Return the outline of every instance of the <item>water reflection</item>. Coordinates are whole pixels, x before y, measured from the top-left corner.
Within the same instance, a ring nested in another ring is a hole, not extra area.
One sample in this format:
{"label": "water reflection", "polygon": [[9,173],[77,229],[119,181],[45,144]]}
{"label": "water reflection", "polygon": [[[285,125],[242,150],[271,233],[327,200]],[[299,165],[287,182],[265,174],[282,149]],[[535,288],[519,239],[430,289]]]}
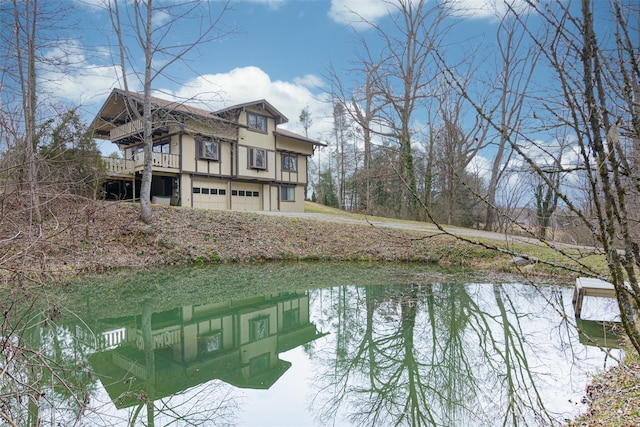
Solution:
{"label": "water reflection", "polygon": [[[580,333],[558,312],[571,314],[571,287],[548,286],[536,288],[521,284],[461,284],[424,268],[308,265],[286,266],[223,266],[213,270],[190,270],[167,274],[101,278],[71,294],[59,321],[26,329],[43,338],[33,340],[73,372],[84,387],[76,392],[84,404],[73,413],[62,416],[80,423],[165,425],[169,423],[215,425],[431,425],[454,426],[481,425],[554,425],[580,412],[579,402],[592,372],[602,368],[607,356],[589,342],[616,347],[607,329],[606,341],[599,341],[600,325],[580,321]],[[307,404],[291,408],[294,398]],[[265,401],[269,403],[262,413],[257,407]],[[57,397],[62,407],[66,399]]]}
{"label": "water reflection", "polygon": [[74,328],[78,338],[83,340],[95,333],[97,337],[95,351],[89,358],[91,365],[98,376],[106,378],[123,378],[123,381],[109,383],[105,388],[118,407],[126,407],[136,403],[138,392],[131,393],[133,387],[156,399],[163,398],[216,378],[239,388],[269,389],[289,368],[290,363],[279,358],[279,353],[312,341],[322,336],[309,320],[309,296],[304,292],[285,292],[277,294],[182,306],[169,310],[154,312],[149,298],[142,301],[142,314],[124,317],[95,319],[90,323]]}

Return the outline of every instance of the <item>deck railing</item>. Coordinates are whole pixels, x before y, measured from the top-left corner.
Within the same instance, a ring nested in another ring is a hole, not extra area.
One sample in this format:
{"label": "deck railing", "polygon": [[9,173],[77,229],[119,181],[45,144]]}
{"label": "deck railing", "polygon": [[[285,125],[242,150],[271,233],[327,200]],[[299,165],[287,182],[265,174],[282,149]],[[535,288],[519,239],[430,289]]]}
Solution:
{"label": "deck railing", "polygon": [[134,173],[134,162],[135,161],[121,158],[106,157],[102,157],[105,164],[107,175],[130,175]]}
{"label": "deck railing", "polygon": [[[136,153],[133,160],[120,158],[103,157],[107,174],[114,176],[122,176],[133,175],[135,171],[141,170],[144,166],[144,155],[141,151],[140,153]],[[152,165],[154,170],[161,169],[171,169],[175,171],[179,170],[180,160],[180,156],[175,154],[159,153],[154,152],[152,155]]]}
{"label": "deck railing", "polygon": [[[152,152],[152,165],[155,167],[167,168],[172,169],[179,169],[179,155],[173,154]],[[135,169],[144,167],[144,153],[140,152],[135,154],[134,160],[135,162]]]}
{"label": "deck railing", "polygon": [[124,137],[142,132],[143,128],[142,120],[136,119],[138,120],[132,120],[110,130],[110,140],[115,141],[119,139]]}

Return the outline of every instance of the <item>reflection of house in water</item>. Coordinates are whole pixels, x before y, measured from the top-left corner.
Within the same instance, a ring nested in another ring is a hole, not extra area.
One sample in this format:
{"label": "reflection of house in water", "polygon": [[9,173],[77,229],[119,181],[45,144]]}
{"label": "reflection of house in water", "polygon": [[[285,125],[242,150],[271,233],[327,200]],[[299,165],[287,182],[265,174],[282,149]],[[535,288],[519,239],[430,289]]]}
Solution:
{"label": "reflection of house in water", "polygon": [[[99,348],[90,358],[91,365],[118,406],[125,407],[134,403],[134,399],[119,399],[125,392],[153,388],[153,398],[158,399],[214,379],[219,379],[238,387],[266,389],[275,383],[292,364],[279,358],[279,354],[323,336],[309,320],[309,296],[304,292],[292,292],[197,305],[190,305],[151,314],[151,335],[154,351],[151,359],[145,354],[142,321],[142,314],[122,318],[101,320],[98,328]],[[147,360],[154,360],[153,366],[147,366]]]}

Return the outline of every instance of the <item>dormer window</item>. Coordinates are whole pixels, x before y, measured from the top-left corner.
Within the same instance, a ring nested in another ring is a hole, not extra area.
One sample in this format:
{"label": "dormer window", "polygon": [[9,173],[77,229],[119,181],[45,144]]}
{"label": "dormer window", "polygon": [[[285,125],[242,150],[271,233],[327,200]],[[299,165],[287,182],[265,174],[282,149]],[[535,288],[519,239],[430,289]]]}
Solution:
{"label": "dormer window", "polygon": [[267,131],[267,118],[261,115],[249,112],[247,114],[248,128],[251,130],[266,133]]}

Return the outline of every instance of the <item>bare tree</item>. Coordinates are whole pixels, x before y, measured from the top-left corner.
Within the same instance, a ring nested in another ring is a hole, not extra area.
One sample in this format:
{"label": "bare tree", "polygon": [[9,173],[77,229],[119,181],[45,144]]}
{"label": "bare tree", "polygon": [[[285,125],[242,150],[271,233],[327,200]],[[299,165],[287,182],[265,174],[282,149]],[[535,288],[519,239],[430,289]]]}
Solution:
{"label": "bare tree", "polygon": [[444,34],[443,22],[448,14],[446,8],[439,5],[429,7],[426,0],[413,1],[409,0],[389,2],[392,27],[390,31],[375,23],[370,24],[384,42],[383,61],[375,81],[385,99],[384,120],[391,131],[386,136],[395,138],[399,147],[399,173],[405,184],[403,192],[403,203],[407,209],[406,216],[415,217],[417,212],[416,181],[412,146],[413,140],[415,115],[421,100],[430,95],[429,87],[434,81],[436,73],[430,71],[429,62],[430,56]]}
{"label": "bare tree", "polygon": [[[502,180],[508,168],[513,151],[508,142],[514,135],[515,130],[522,128],[524,102],[541,52],[535,45],[526,45],[527,39],[527,33],[508,10],[501,18],[496,36],[498,49],[498,66],[501,67],[497,74],[496,85],[493,89],[497,99],[494,111],[488,111],[487,114],[498,114],[497,121],[500,125],[500,131],[497,136],[496,150],[493,158],[487,192],[485,230],[494,230],[498,219],[496,195]],[[526,21],[529,17],[522,17]]]}
{"label": "bare tree", "polygon": [[37,182],[36,143],[37,86],[36,67],[36,49],[39,44],[39,26],[42,12],[38,0],[19,1],[11,0],[13,20],[10,25],[13,30],[13,41],[5,40],[7,47],[12,46],[14,57],[15,72],[12,76],[18,85],[18,90],[22,113],[22,126],[23,131],[21,144],[24,151],[24,177],[18,184],[26,184],[29,200],[28,204],[31,221],[40,224],[42,220]]}
{"label": "bare tree", "polygon": [[433,155],[437,162],[436,170],[439,177],[440,202],[444,215],[444,221],[448,224],[455,224],[462,225],[461,221],[455,220],[456,211],[469,213],[469,207],[466,203],[467,197],[461,197],[466,186],[473,187],[474,191],[478,191],[478,186],[471,184],[472,175],[466,170],[479,151],[486,147],[486,135],[489,128],[484,125],[481,117],[476,117],[466,132],[463,127],[466,100],[449,89],[444,89],[440,98],[439,118],[442,122],[440,129],[436,134],[435,146]]}
{"label": "bare tree", "polygon": [[400,216],[415,218],[419,217],[417,187],[413,144],[417,142],[415,136],[421,130],[416,128],[416,120],[423,101],[432,95],[430,88],[437,76],[436,70],[431,67],[430,56],[445,33],[444,23],[449,11],[445,6],[439,5],[430,6],[426,0],[390,0],[384,2],[389,10],[389,20],[383,24],[359,18],[372,29],[384,47],[373,56],[373,41],[360,37],[359,64],[355,67],[360,80],[353,91],[348,93],[333,73],[332,79],[339,98],[362,130],[364,150],[363,165],[366,188],[367,210],[370,211],[373,190],[371,180],[372,145],[375,138],[394,143],[397,147],[397,163],[395,168],[402,182],[407,184],[400,187],[401,199],[395,206],[401,209]]}
{"label": "bare tree", "polygon": [[[144,161],[140,195],[141,219],[148,224],[154,220],[150,205],[152,170],[153,122],[151,93],[154,82],[167,71],[170,66],[181,60],[186,60],[187,54],[203,44],[211,42],[222,37],[231,30],[222,27],[222,18],[230,8],[229,1],[223,2],[215,12],[209,6],[197,1],[188,1],[172,3],[159,3],[154,4],[153,0],[136,0],[129,2],[118,0],[109,0],[108,7],[113,29],[117,38],[122,81],[125,91],[129,92],[131,76],[135,76],[143,86],[143,112],[139,111],[132,102],[128,112],[135,120],[139,120],[143,127],[142,137],[143,141]],[[189,25],[190,22],[196,22],[200,31],[196,37],[188,43],[172,44],[168,41],[170,33],[183,25]],[[137,53],[144,58],[143,70],[137,70],[134,64]],[[154,21],[159,13],[167,19]]]}
{"label": "bare tree", "polygon": [[[572,214],[597,237],[597,245],[607,261],[608,274],[600,276],[614,284],[623,325],[633,347],[640,354],[640,324],[638,314],[640,299],[637,270],[640,266],[640,215],[632,207],[640,192],[640,181],[634,173],[638,160],[631,154],[638,151],[630,148],[640,139],[640,125],[637,115],[638,96],[637,83],[640,79],[640,69],[637,58],[640,36],[637,20],[640,9],[635,1],[613,0],[607,4],[590,0],[581,0],[579,9],[561,2],[542,5],[534,1],[527,1],[529,8],[544,21],[539,36],[523,17],[528,14],[512,9],[510,11],[544,59],[556,85],[549,85],[550,92],[541,95],[528,93],[527,97],[558,123],[557,127],[575,136],[575,149],[579,156],[579,167],[586,178],[593,207],[593,216],[587,216],[575,202],[570,191],[559,189],[557,196]],[[546,186],[557,189],[557,180],[526,151],[526,146],[535,140],[518,128],[513,128],[508,141],[511,148],[523,159]],[[502,124],[495,120],[487,110],[464,90],[464,86],[439,54],[438,59],[450,81],[496,131],[503,132]],[[597,277],[598,273],[583,263],[576,257],[556,246],[550,245],[563,255],[571,265],[563,265],[580,274]],[[572,173],[573,169],[562,166],[561,173]],[[550,260],[539,260],[558,266],[563,266]],[[596,16],[599,21],[608,25],[596,26]]]}

